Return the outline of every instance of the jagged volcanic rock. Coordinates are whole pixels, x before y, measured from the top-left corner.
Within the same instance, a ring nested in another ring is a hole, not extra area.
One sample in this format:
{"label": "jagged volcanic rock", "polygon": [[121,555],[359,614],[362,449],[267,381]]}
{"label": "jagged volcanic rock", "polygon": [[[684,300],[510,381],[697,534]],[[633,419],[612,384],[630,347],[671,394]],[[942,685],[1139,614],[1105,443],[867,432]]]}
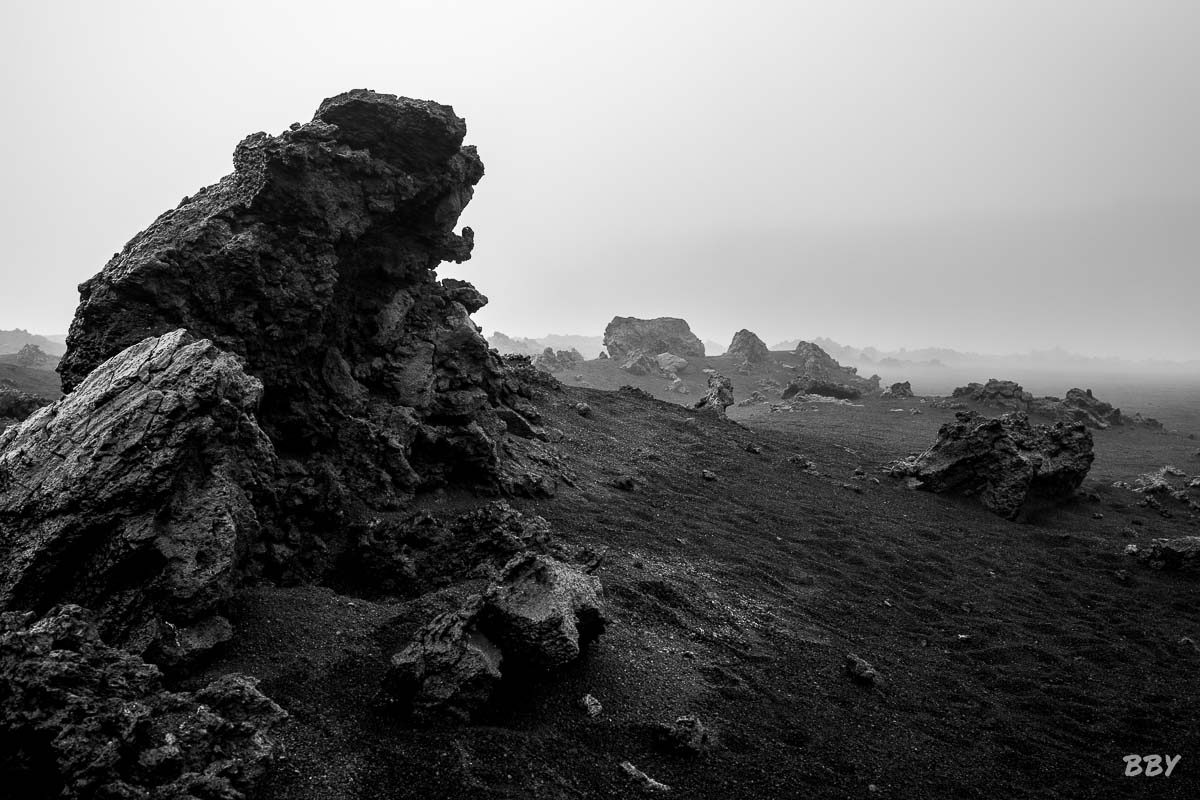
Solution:
{"label": "jagged volcanic rock", "polygon": [[555,351],[552,347],[546,347],[542,352],[532,357],[532,365],[538,369],[551,373],[558,372],[573,368],[585,359],[576,349]]}
{"label": "jagged volcanic rock", "polygon": [[887,389],[881,393],[881,397],[885,397],[897,399],[908,398],[914,397],[910,381],[894,383]]}
{"label": "jagged volcanic rock", "polygon": [[705,396],[693,405],[694,409],[712,412],[724,417],[728,406],[734,404],[734,395],[732,381],[728,378],[713,371],[708,378],[708,390]]}
{"label": "jagged volcanic rock", "polygon": [[421,720],[447,715],[467,720],[487,702],[506,670],[554,671],[579,657],[583,649],[603,632],[605,624],[600,580],[551,557],[526,551],[507,563],[498,579],[484,594],[474,596],[458,610],[440,615],[420,630],[408,646],[393,657],[384,689]]}
{"label": "jagged volcanic rock", "polygon": [[691,330],[687,322],[682,319],[665,317],[646,320],[637,318],[617,316],[605,328],[603,343],[612,358],[623,361],[636,354],[645,354],[652,357],[662,353],[669,353],[682,357],[705,357],[704,345]]}
{"label": "jagged volcanic rock", "polygon": [[73,392],[0,435],[0,610],[44,610],[67,601],[93,607],[108,641],[142,653],[153,647],[177,651],[192,640],[220,640],[221,624],[210,619],[233,590],[246,556],[259,541],[262,513],[271,509],[275,453],[252,416],[262,394],[261,382],[245,374],[238,360],[206,340],[194,341],[182,330],[135,344],[97,367]]}
{"label": "jagged volcanic rock", "polygon": [[747,329],[743,329],[735,333],[725,355],[743,360],[752,364],[764,362],[768,357],[769,350],[763,341],[755,334]]}
{"label": "jagged volcanic rock", "polygon": [[965,386],[954,389],[951,396],[962,401],[969,401],[991,407],[1013,411],[1029,411],[1033,398],[1032,394],[1024,390],[1022,386],[1016,382],[991,378],[984,384],[973,382]]}
{"label": "jagged volcanic rock", "polygon": [[147,336],[182,328],[246,359],[246,369],[266,386],[258,417],[291,474],[291,482],[312,497],[337,497],[346,491],[379,507],[397,506],[415,491],[448,481],[493,486],[499,479],[497,440],[506,429],[497,412],[511,396],[500,361],[468,317],[487,300],[462,280],[436,281],[433,271],[442,260],[468,260],[474,243],[471,229],[453,230],[484,169],[474,147],[462,145],[466,124],[448,106],[357,89],[322,102],[313,120],[276,136],[256,133],[240,142],[234,154],[235,172],[164,213],[80,288],[81,300],[59,369],[68,392],[103,360]]}
{"label": "jagged volcanic rock", "polygon": [[956,412],[956,420],[940,427],[938,441],[921,455],[893,463],[888,471],[894,476],[912,478],[910,485],[921,490],[976,496],[985,507],[1002,517],[1013,519],[1044,504],[1059,502],[1072,496],[1085,478],[1094,458],[1092,436],[1083,424],[1044,426],[1030,426],[1026,413],[1016,412],[996,418],[986,418],[970,411]]}
{"label": "jagged volcanic rock", "polygon": [[56,607],[40,619],[30,612],[0,614],[0,773],[18,784],[5,787],[12,796],[90,800],[94,798],[220,798],[240,800],[262,779],[279,749],[270,731],[287,713],[257,690],[255,679],[229,673],[195,692],[165,692],[158,669],[135,656],[103,644],[87,610],[74,605]]}

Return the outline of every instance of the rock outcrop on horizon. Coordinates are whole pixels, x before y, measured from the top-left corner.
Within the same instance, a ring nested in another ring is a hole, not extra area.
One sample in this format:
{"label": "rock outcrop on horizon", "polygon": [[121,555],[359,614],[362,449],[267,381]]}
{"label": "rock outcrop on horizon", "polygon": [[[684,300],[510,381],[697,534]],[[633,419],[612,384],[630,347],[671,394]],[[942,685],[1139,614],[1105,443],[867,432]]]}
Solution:
{"label": "rock outcrop on horizon", "polygon": [[133,345],[99,366],[71,393],[0,435],[0,610],[42,611],[69,602],[91,608],[107,642],[166,661],[180,660],[229,638],[229,624],[217,615],[241,578],[252,550],[264,547],[263,518],[274,506],[275,450],[253,418],[262,394],[262,383],[244,372],[238,360],[206,340],[194,341],[182,330]]}
{"label": "rock outcrop on horizon", "polygon": [[463,280],[436,281],[433,270],[443,261],[463,262],[471,256],[473,232],[453,230],[484,170],[474,147],[462,145],[467,126],[448,106],[357,89],[322,102],[313,120],[274,137],[261,132],[244,138],[234,153],[235,172],[164,213],[80,288],[81,300],[59,369],[68,392],[103,361],[143,338],[182,328],[245,360],[246,371],[265,385],[258,420],[279,451],[291,485],[311,499],[354,496],[380,508],[395,508],[417,491],[449,483],[495,486],[502,481],[498,443],[507,428],[499,412],[521,415],[520,395],[468,315],[487,300]]}
{"label": "rock outcrop on horizon", "polygon": [[547,346],[542,352],[532,357],[531,362],[535,368],[551,373],[558,372],[573,368],[584,360],[583,356],[576,350],[556,350]]}
{"label": "rock outcrop on horizon", "polygon": [[782,394],[783,400],[802,395],[819,395],[843,399],[858,399],[865,393],[879,391],[879,379],[877,375],[868,380],[858,376],[856,368],[842,366],[817,345],[802,340],[792,354],[798,361],[792,367],[796,373]]}
{"label": "rock outcrop on horizon", "polygon": [[725,355],[752,364],[762,363],[769,357],[769,350],[763,341],[755,334],[747,329],[740,329],[733,337]]}
{"label": "rock outcrop on horizon", "polygon": [[1015,381],[988,379],[987,384],[973,383],[954,389],[951,398],[956,401],[967,401],[983,406],[1010,411],[1020,411],[1065,423],[1081,423],[1090,428],[1103,430],[1112,426],[1135,425],[1156,428],[1162,427],[1159,421],[1137,414],[1131,417],[1124,414],[1118,409],[1094,396],[1091,390],[1071,388],[1063,399],[1053,396],[1035,397]]}
{"label": "rock outcrop on horizon", "polygon": [[895,382],[887,389],[881,393],[881,397],[899,399],[912,398],[914,395],[909,380],[902,382]]}
{"label": "rock outcrop on horizon", "polygon": [[1025,412],[1016,412],[990,419],[971,411],[956,412],[956,420],[940,427],[937,441],[924,453],[892,464],[888,471],[893,477],[908,477],[913,488],[939,493],[946,492],[975,497],[992,512],[1007,519],[1016,519],[1045,505],[1059,503],[1073,496],[1086,476],[1094,459],[1092,435],[1084,425],[1057,423],[1053,426],[1031,425]]}
{"label": "rock outcrop on horizon", "polygon": [[704,346],[691,330],[687,322],[682,319],[665,317],[646,320],[637,318],[617,316],[607,325],[604,334],[604,345],[610,357],[623,362],[638,354],[644,354],[653,358],[662,353],[668,353],[685,358],[701,358],[705,356]]}

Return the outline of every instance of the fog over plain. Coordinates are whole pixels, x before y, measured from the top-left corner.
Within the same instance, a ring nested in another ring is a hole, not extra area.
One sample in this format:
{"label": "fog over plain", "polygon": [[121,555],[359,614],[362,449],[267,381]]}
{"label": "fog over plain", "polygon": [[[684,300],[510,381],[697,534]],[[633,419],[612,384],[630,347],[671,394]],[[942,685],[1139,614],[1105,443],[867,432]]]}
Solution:
{"label": "fog over plain", "polygon": [[0,71],[8,112],[0,142],[9,156],[0,227],[6,246],[0,327],[64,333],[77,303],[76,286],[164,210],[230,171],[233,147],[244,135],[309,120],[320,99],[357,86],[448,103],[464,118],[488,170],[461,222],[477,231],[474,259],[440,272],[472,280],[492,301],[475,318],[490,334],[600,333],[612,315],[685,317],[700,337],[723,342],[744,326],[768,341],[822,336],[860,347],[941,346],[996,354],[1057,347],[1089,355],[1200,359],[1200,156],[1200,4],[1186,0],[820,2],[498,3],[466,2],[323,3],[279,2],[7,4],[0,13]]}

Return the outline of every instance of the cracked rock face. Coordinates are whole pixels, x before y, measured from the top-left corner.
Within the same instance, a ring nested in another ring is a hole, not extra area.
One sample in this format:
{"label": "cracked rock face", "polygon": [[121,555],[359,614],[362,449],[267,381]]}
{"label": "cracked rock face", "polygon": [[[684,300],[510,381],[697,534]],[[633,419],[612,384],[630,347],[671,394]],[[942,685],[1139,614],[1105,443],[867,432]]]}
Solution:
{"label": "cracked rock face", "polygon": [[978,497],[981,503],[999,516],[1013,520],[1039,506],[1061,502],[1074,494],[1086,476],[1094,458],[1092,436],[1083,424],[1044,426],[1031,426],[1026,415],[1018,412],[988,419],[969,410],[956,413],[956,420],[942,426],[936,443],[919,456],[894,463],[889,470],[894,477],[910,477],[914,488],[935,492],[947,492]]}
{"label": "cracked rock face", "polygon": [[52,610],[40,619],[33,613],[0,613],[0,771],[11,778],[19,778],[26,796],[86,800],[102,797],[135,800],[205,798],[239,800],[251,792],[265,774],[278,749],[270,731],[287,713],[257,690],[255,680],[239,674],[226,675],[195,692],[179,693],[164,691],[160,671],[139,658],[103,643],[88,611],[70,604]]}
{"label": "cracked rock face", "polygon": [[484,170],[474,147],[462,145],[467,126],[448,106],[357,89],[322,102],[313,120],[276,136],[254,133],[236,147],[233,173],[165,212],[84,285],[60,369],[67,392],[101,362],[144,337],[183,328],[244,359],[246,370],[265,386],[258,419],[298,484],[312,484],[311,492],[326,497],[346,492],[380,509],[401,506],[414,492],[447,483],[494,485],[497,479],[498,440],[508,427],[496,412],[512,397],[501,364],[468,316],[487,299],[463,280],[436,281],[433,270],[444,260],[462,262],[471,256],[473,233],[453,230]]}
{"label": "cracked rock face", "polygon": [[259,380],[246,375],[237,359],[205,340],[194,341],[183,330],[138,342],[97,367],[73,392],[0,435],[0,607],[43,612],[65,601],[93,607],[107,640],[140,653],[161,646],[181,657],[198,641],[219,642],[226,627],[210,618],[235,587],[242,561],[261,533],[259,510],[271,505],[267,487],[275,465],[275,451],[252,417],[263,391]]}

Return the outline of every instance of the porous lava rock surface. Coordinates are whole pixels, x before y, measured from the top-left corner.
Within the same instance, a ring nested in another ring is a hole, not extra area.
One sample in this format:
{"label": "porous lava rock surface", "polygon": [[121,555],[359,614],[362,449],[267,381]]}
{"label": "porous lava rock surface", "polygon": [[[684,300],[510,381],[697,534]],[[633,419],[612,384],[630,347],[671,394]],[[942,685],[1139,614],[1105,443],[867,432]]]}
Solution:
{"label": "porous lava rock surface", "polygon": [[616,316],[605,328],[603,344],[612,358],[624,361],[637,354],[645,354],[652,357],[662,353],[669,353],[685,358],[693,357],[702,358],[705,354],[704,344],[691,330],[687,322],[683,319],[666,317],[647,319]]}
{"label": "porous lava rock surface", "polygon": [[705,395],[693,405],[695,409],[714,413],[720,416],[725,416],[727,408],[735,402],[732,381],[719,373],[714,372],[708,376],[708,389]]}
{"label": "porous lava rock surface", "polygon": [[417,720],[429,721],[443,716],[468,720],[486,705],[502,678],[516,672],[547,672],[557,670],[579,657],[585,647],[604,631],[605,619],[600,580],[548,555],[525,552],[506,563],[498,579],[482,594],[473,596],[461,608],[439,615],[419,631],[410,643],[393,657],[384,689]]}
{"label": "porous lava rock surface", "polygon": [[934,492],[947,492],[977,497],[984,506],[1001,517],[1015,519],[1044,505],[1058,503],[1073,496],[1086,476],[1094,459],[1092,433],[1082,424],[1030,425],[1026,413],[1016,412],[990,419],[970,411],[956,412],[956,420],[942,425],[935,444],[921,454],[892,464],[888,472],[897,477],[908,477],[913,488]]}
{"label": "porous lava rock surface", "polygon": [[78,606],[65,604],[40,617],[32,612],[0,613],[0,772],[13,782],[6,788],[15,797],[51,797],[75,800],[98,798],[193,800],[205,798],[242,799],[259,784],[279,750],[271,731],[287,714],[257,689],[255,679],[236,673],[227,674],[193,692],[166,692],[160,671],[138,657],[104,643],[89,613]]}
{"label": "porous lava rock surface", "polygon": [[253,417],[262,395],[262,383],[245,373],[237,358],[181,330],[138,342],[97,367],[71,393],[0,436],[0,609],[44,611],[63,602],[92,607],[107,641],[140,653],[153,648],[175,651],[196,637],[188,629],[198,624],[210,640],[227,626],[209,619],[238,583],[245,558],[259,542],[263,519],[273,508],[274,448]]}
{"label": "porous lava rock surface", "polygon": [[766,345],[756,334],[746,329],[740,329],[733,337],[725,355],[753,364],[761,363],[769,357],[769,351]]}
{"label": "porous lava rock surface", "polygon": [[449,483],[491,485],[502,482],[498,441],[507,428],[497,409],[519,405],[499,360],[468,316],[487,300],[463,280],[436,281],[433,270],[443,261],[463,262],[471,256],[473,232],[453,230],[484,170],[474,147],[462,145],[467,125],[448,106],[357,89],[323,101],[312,120],[275,136],[253,133],[236,146],[233,173],[183,201],[134,238],[97,275],[80,285],[81,300],[59,369],[68,392],[101,362],[143,338],[183,328],[244,359],[246,370],[265,385],[258,420],[276,446],[292,485],[313,500],[350,495],[382,508],[400,506],[417,491]]}

